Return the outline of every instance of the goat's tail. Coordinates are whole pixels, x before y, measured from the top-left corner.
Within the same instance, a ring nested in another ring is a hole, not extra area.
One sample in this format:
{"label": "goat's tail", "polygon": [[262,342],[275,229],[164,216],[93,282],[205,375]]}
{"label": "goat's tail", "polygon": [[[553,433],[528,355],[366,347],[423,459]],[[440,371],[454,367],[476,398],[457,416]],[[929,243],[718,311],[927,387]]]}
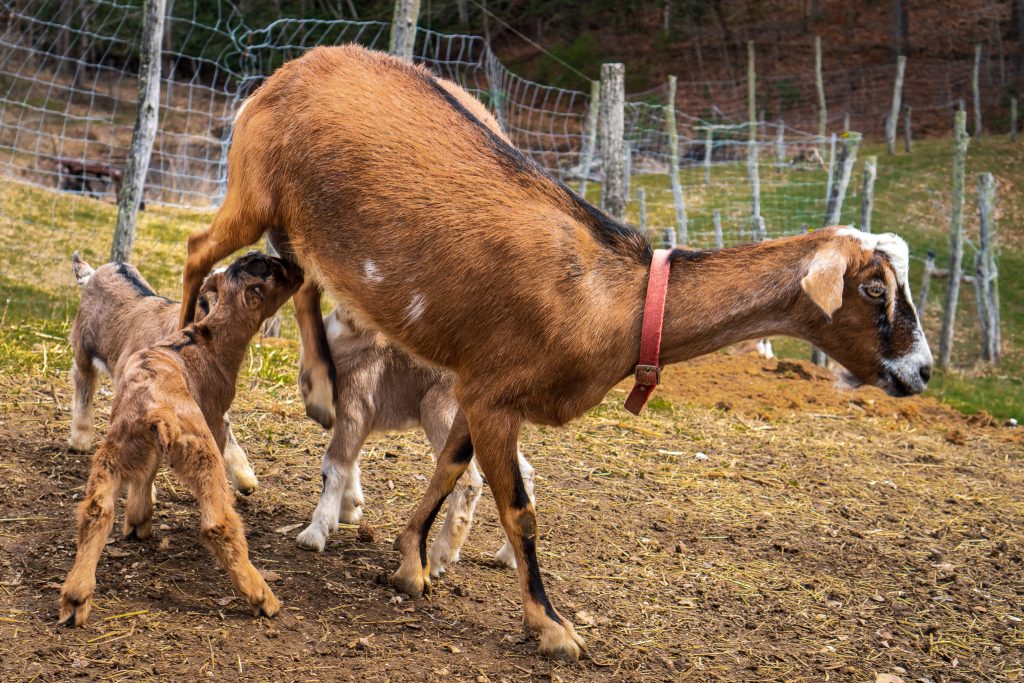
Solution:
{"label": "goat's tail", "polygon": [[180,421],[175,411],[167,407],[159,407],[146,412],[143,419],[162,453],[168,454],[174,444],[180,441],[182,433]]}
{"label": "goat's tail", "polygon": [[72,259],[72,270],[77,282],[79,286],[84,287],[95,272],[93,268],[79,256],[77,249],[73,254]]}

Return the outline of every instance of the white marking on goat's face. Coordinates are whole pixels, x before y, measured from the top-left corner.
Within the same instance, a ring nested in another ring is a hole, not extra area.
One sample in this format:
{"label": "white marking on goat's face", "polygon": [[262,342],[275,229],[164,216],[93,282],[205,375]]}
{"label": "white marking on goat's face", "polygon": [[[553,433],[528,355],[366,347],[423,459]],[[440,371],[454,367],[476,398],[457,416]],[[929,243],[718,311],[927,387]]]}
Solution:
{"label": "white marking on goat's face", "polygon": [[364,264],[364,275],[367,280],[374,283],[378,283],[383,280],[383,276],[380,274],[376,265],[372,260],[366,260]]}
{"label": "white marking on goat's face", "polygon": [[[912,297],[909,281],[909,250],[903,239],[891,233],[872,234],[848,227],[836,229],[837,236],[856,238],[864,251],[871,252],[874,256],[889,265],[891,272],[872,270],[863,271],[857,276],[864,279],[858,288],[861,297],[852,303],[855,307],[869,305],[869,319],[874,319],[877,330],[875,356],[877,369],[872,373],[858,370],[857,374],[866,379],[870,374],[874,384],[893,396],[905,396],[923,392],[930,378],[933,360]],[[852,375],[842,380],[848,384],[858,383]],[[856,338],[869,339],[852,330]],[[882,298],[871,290],[885,292]]]}
{"label": "white marking on goat's face", "polygon": [[409,306],[408,313],[408,320],[412,323],[416,322],[424,313],[426,301],[424,295],[420,293],[414,294]]}

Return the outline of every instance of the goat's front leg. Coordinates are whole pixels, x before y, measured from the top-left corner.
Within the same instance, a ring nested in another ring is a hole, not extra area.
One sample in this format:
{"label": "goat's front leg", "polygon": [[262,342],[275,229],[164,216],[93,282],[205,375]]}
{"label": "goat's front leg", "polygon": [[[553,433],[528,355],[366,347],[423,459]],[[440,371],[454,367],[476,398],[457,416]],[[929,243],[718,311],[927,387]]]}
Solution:
{"label": "goat's front leg", "polygon": [[307,415],[325,429],[330,429],[335,423],[335,391],[336,369],[333,361],[320,307],[321,293],[319,284],[309,277],[292,298],[300,334],[300,352],[299,385]]}
{"label": "goat's front leg", "polygon": [[338,402],[339,416],[331,441],[324,455],[322,463],[322,491],[310,524],[298,535],[296,542],[299,547],[317,552],[324,550],[328,536],[337,529],[339,520],[348,524],[354,524],[361,518],[364,501],[361,487],[359,462],[360,450],[368,434],[369,417],[365,414],[366,406],[357,396],[344,397]]}
{"label": "goat's front leg", "polygon": [[61,589],[59,624],[71,626],[82,626],[88,618],[96,582],[96,568],[100,555],[114,524],[114,508],[121,481],[116,473],[119,469],[115,461],[121,454],[103,443],[94,456],[84,499],[77,509],[77,533],[75,562]]}
{"label": "goat's front leg", "polygon": [[237,441],[232,431],[229,417],[226,413],[224,417],[225,443],[223,454],[225,469],[233,488],[237,491],[247,496],[252,494],[258,486],[258,480],[245,452]]}
{"label": "goat's front leg", "polygon": [[191,488],[200,508],[201,539],[227,571],[234,586],[252,606],[254,615],[274,616],[280,610],[280,603],[263,578],[249,560],[247,543],[241,519],[233,508],[233,495],[226,477],[221,455],[212,436],[208,434],[186,434],[175,448],[171,463],[174,470]]}
{"label": "goat's front leg", "polygon": [[559,615],[546,595],[536,554],[537,530],[535,509],[526,488],[517,463],[517,442],[521,418],[495,410],[466,410],[476,456],[494,496],[502,523],[515,555],[524,609],[524,620],[529,629],[539,636],[539,652],[548,657],[572,660],[578,659],[584,642],[575,632],[573,624]]}
{"label": "goat's front leg", "polygon": [[473,446],[465,418],[461,412],[455,417],[446,443],[440,455],[428,488],[406,526],[394,543],[401,556],[401,565],[391,578],[392,585],[402,592],[414,597],[430,591],[430,567],[426,544],[427,535],[440,508],[468,467],[473,455]]}
{"label": "goat's front leg", "polygon": [[[534,491],[535,472],[533,468],[520,451],[517,455],[520,474],[523,482],[523,486],[532,504],[536,507],[536,501]],[[514,548],[506,536],[506,541],[495,555],[495,561],[499,564],[513,570],[517,568],[517,565]]]}
{"label": "goat's front leg", "polygon": [[91,450],[94,424],[94,405],[93,400],[95,392],[97,378],[96,371],[91,364],[91,359],[84,358],[80,361],[77,357],[72,365],[71,374],[73,389],[71,408],[72,418],[69,442],[70,449],[77,452],[87,452]]}

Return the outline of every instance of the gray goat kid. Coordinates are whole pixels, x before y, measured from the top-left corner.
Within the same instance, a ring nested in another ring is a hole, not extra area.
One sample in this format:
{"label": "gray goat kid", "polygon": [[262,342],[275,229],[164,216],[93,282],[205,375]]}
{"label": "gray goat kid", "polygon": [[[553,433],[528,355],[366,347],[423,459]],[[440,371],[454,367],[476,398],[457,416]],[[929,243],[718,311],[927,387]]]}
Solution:
{"label": "gray goat kid", "polygon": [[[339,521],[352,525],[361,519],[364,500],[360,480],[359,456],[362,445],[370,433],[422,428],[436,455],[441,453],[458,409],[453,392],[454,375],[444,370],[423,365],[378,333],[362,329],[340,305],[324,318],[325,330],[336,372],[334,433],[322,460],[323,489],[310,525],[297,536],[298,547],[319,552],[324,550],[328,535],[336,530]],[[475,509],[482,491],[483,480],[474,459],[448,499],[448,509],[444,523],[429,551],[431,574],[436,578],[459,559],[460,550],[471,528]],[[520,453],[519,466],[528,496],[533,500],[534,470]],[[495,556],[497,562],[512,569],[516,566],[513,550],[507,540]]]}

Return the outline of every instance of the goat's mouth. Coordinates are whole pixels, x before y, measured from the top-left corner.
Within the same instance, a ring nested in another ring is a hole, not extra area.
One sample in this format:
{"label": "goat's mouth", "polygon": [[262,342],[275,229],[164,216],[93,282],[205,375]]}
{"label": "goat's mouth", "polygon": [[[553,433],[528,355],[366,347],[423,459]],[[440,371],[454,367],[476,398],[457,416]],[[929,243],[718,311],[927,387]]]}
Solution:
{"label": "goat's mouth", "polygon": [[914,373],[900,372],[887,367],[875,384],[889,395],[895,397],[906,397],[920,394],[927,388],[927,384],[930,373],[930,368],[920,370]]}

